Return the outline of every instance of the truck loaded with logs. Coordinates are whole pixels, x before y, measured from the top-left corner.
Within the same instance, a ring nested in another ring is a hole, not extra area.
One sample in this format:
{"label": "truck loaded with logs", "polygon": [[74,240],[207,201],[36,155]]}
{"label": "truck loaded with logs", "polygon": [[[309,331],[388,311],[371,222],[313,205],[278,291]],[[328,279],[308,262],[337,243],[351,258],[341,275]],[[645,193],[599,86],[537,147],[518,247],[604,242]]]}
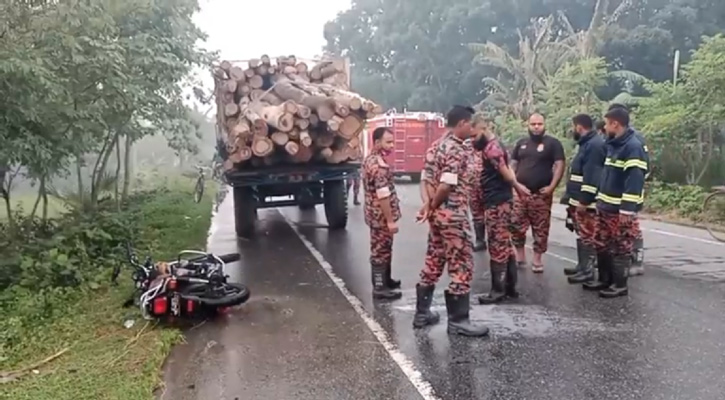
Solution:
{"label": "truck loaded with logs", "polygon": [[323,203],[329,229],[345,229],[347,222],[347,196],[344,180],[359,173],[365,120],[381,113],[383,108],[349,89],[349,62],[344,59],[300,60],[293,56],[272,59],[265,55],[258,59],[239,61],[223,61],[213,70],[217,116],[218,151],[224,160],[224,179],[233,189],[236,231],[238,236],[249,237],[254,234],[257,209],[292,205],[306,210]]}

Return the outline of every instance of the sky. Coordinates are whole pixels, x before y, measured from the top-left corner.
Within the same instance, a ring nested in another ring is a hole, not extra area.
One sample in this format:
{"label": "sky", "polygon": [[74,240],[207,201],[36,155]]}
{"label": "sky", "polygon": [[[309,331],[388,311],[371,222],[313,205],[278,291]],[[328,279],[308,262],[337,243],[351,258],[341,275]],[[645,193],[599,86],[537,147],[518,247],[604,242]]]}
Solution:
{"label": "sky", "polygon": [[326,22],[335,18],[338,13],[350,8],[351,0],[315,0],[309,1],[291,0],[200,0],[201,11],[196,17],[196,22],[209,36],[205,47],[209,50],[220,50],[222,59],[236,60],[259,58],[263,53],[273,57],[293,54],[298,57],[309,58],[320,54],[324,44],[323,29]]}

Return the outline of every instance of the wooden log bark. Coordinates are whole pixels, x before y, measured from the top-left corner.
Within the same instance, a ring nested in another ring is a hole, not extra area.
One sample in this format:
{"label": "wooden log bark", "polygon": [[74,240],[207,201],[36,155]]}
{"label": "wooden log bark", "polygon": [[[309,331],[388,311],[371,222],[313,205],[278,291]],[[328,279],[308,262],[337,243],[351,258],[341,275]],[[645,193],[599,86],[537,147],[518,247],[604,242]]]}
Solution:
{"label": "wooden log bark", "polygon": [[249,86],[253,89],[261,89],[264,84],[264,80],[262,76],[255,74],[253,76],[249,77],[248,82]]}
{"label": "wooden log bark", "polygon": [[270,135],[271,140],[275,144],[279,146],[283,146],[289,142],[290,138],[288,134],[283,132],[275,132]]}
{"label": "wooden log bark", "polygon": [[309,107],[302,105],[298,104],[297,115],[301,118],[306,119],[310,118],[311,113],[311,109]]}
{"label": "wooden log bark", "polygon": [[309,128],[310,124],[310,123],[309,119],[301,118],[295,118],[295,126],[301,130],[305,130]]}
{"label": "wooden log bark", "polygon": [[246,76],[243,69],[235,66],[230,69],[229,74],[230,79],[234,80],[239,84],[246,82]]}
{"label": "wooden log bark", "polygon": [[252,158],[253,154],[251,149],[247,146],[239,146],[234,152],[230,152],[229,156],[229,160],[236,164],[236,163],[240,163],[248,160]]}
{"label": "wooden log bark", "polygon": [[291,141],[284,145],[285,150],[288,154],[293,156],[298,153],[299,149],[299,145],[296,143],[292,141]]}
{"label": "wooden log bark", "polygon": [[227,75],[232,67],[232,64],[228,61],[225,60],[220,63],[220,67],[225,73],[226,71]]}
{"label": "wooden log bark", "polygon": [[335,112],[338,116],[344,117],[348,116],[351,112],[349,108],[344,105],[339,103],[335,103]]}
{"label": "wooden log bark", "polygon": [[295,67],[298,74],[301,75],[306,75],[308,72],[308,68],[307,64],[303,62],[299,62]]}
{"label": "wooden log bark", "polygon": [[229,93],[235,93],[237,88],[237,81],[232,79],[231,79],[224,81],[224,90]]}
{"label": "wooden log bark", "polygon": [[297,105],[294,101],[290,100],[286,100],[282,104],[286,112],[293,114],[297,114],[298,110],[298,106]]}
{"label": "wooden log bark", "polygon": [[337,132],[341,129],[340,128],[344,122],[343,118],[337,115],[334,115],[328,122],[327,120],[328,128],[332,131]]}
{"label": "wooden log bark", "polygon": [[313,151],[310,147],[300,146],[296,154],[295,153],[291,160],[294,163],[306,163],[310,161],[314,155]]}
{"label": "wooden log bark", "polygon": [[365,102],[373,103],[355,93],[329,85],[318,85],[319,89],[329,96],[333,98],[335,102],[343,105],[353,110],[358,110],[362,109]]}
{"label": "wooden log bark", "polygon": [[261,60],[259,59],[250,59],[248,62],[249,69],[250,68],[256,68],[261,64]]}
{"label": "wooden log bark", "polygon": [[265,136],[255,135],[253,141],[251,148],[253,154],[258,157],[265,157],[273,153],[274,149],[274,144],[271,139]]}
{"label": "wooden log bark", "polygon": [[251,68],[247,68],[249,69],[244,70],[244,73],[247,79],[247,80],[257,74],[256,73],[255,70]]}
{"label": "wooden log bark", "polygon": [[240,102],[239,106],[241,114],[250,122],[253,134],[256,135],[267,136],[268,131],[268,127],[263,117],[253,110],[250,106],[250,102],[248,98],[244,98]]}
{"label": "wooden log bark", "polygon": [[276,106],[261,102],[250,102],[250,108],[263,118],[269,126],[283,132],[289,132],[294,126],[294,115],[286,112],[285,111],[283,106]]}
{"label": "wooden log bark", "polygon": [[304,147],[308,147],[312,146],[313,143],[312,138],[308,131],[304,130],[301,130],[299,134],[299,143]]}
{"label": "wooden log bark", "polygon": [[350,114],[344,118],[337,131],[340,136],[348,140],[358,135],[363,130],[364,126],[364,121],[359,117],[355,114]]}
{"label": "wooden log bark", "polygon": [[236,94],[240,96],[241,97],[249,95],[252,91],[251,87],[247,84],[245,83],[243,84],[238,84]]}
{"label": "wooden log bark", "polygon": [[308,118],[310,122],[310,126],[315,127],[319,125],[319,118],[316,114],[312,114],[312,112]]}
{"label": "wooden log bark", "polygon": [[295,140],[295,141],[299,140],[300,130],[296,127],[290,131],[288,135],[289,135],[290,140]]}
{"label": "wooden log bark", "polygon": [[227,117],[232,117],[236,115],[240,112],[239,106],[233,103],[229,103],[224,106],[224,115]]}

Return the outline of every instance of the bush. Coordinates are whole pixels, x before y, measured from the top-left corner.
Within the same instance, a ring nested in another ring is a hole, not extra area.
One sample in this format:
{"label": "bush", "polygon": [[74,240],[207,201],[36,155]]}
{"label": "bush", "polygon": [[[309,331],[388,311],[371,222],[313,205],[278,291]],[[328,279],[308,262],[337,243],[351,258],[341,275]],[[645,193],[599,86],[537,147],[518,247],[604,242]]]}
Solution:
{"label": "bush", "polygon": [[674,184],[654,181],[647,183],[645,190],[645,212],[653,214],[668,213],[674,214],[679,217],[683,217],[697,221],[701,219],[703,208],[703,203],[708,192],[700,186]]}

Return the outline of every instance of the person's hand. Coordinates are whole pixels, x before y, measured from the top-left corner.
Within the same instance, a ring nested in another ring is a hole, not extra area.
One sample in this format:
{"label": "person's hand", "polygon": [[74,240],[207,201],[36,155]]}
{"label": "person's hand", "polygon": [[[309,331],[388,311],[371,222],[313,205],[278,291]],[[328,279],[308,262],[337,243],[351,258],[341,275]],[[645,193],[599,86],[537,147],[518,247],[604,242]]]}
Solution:
{"label": "person's hand", "polygon": [[390,233],[394,234],[398,233],[399,229],[396,223],[397,222],[392,221],[387,223],[387,227],[390,232]]}
{"label": "person's hand", "polygon": [[548,196],[552,194],[553,194],[555,187],[553,186],[547,186],[538,191],[543,195]]}
{"label": "person's hand", "polygon": [[531,195],[531,191],[526,187],[523,185],[519,183],[516,183],[515,188],[515,193],[517,193],[522,196],[527,197]]}
{"label": "person's hand", "polygon": [[588,205],[579,203],[580,204],[576,206],[576,211],[579,212],[584,212],[588,209],[587,208]]}
{"label": "person's hand", "polygon": [[424,223],[425,222],[429,219],[430,213],[430,208],[429,203],[425,203],[418,212],[416,216],[416,222],[420,223]]}

